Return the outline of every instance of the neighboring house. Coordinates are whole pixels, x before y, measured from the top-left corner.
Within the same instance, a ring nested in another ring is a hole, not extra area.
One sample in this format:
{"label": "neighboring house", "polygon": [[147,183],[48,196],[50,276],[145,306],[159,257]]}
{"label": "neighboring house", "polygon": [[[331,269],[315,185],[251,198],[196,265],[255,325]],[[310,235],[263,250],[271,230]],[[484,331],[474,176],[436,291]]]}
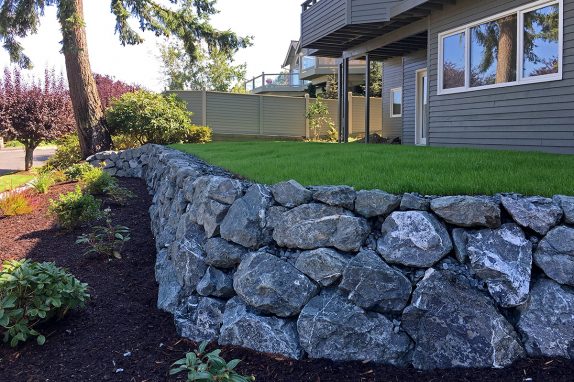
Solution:
{"label": "neighboring house", "polygon": [[[383,130],[388,135],[399,134],[405,144],[448,146],[464,146],[574,153],[574,0],[426,0],[308,0],[302,4],[301,49],[312,49],[315,56],[337,58],[343,78],[348,77],[351,58],[383,61]],[[344,133],[347,105],[343,100],[340,114]],[[342,93],[349,87],[341,86]]]}

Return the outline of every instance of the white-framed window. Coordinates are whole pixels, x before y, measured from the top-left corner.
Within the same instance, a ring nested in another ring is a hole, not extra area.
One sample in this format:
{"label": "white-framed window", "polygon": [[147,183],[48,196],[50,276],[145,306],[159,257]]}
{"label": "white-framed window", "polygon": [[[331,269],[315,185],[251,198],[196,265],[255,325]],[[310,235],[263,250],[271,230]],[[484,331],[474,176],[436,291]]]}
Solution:
{"label": "white-framed window", "polygon": [[403,107],[402,87],[398,87],[400,88],[395,88],[391,89],[390,93],[390,116],[391,118],[395,118],[402,117],[402,105]]}
{"label": "white-framed window", "polygon": [[438,83],[438,94],[448,94],[529,83],[562,80],[563,48],[563,0],[542,0],[439,34]]}

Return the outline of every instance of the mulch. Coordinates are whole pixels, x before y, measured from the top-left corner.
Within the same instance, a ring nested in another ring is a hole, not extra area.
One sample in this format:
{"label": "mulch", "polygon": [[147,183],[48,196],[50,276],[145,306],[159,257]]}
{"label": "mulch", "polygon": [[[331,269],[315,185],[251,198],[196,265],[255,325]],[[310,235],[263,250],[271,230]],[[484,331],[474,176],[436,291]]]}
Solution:
{"label": "mulch", "polygon": [[[112,206],[114,222],[131,227],[132,239],[125,247],[122,259],[110,261],[96,256],[82,256],[83,249],[74,243],[81,230],[64,234],[58,231],[53,220],[47,213],[48,202],[59,194],[75,189],[75,184],[55,185],[48,194],[40,196],[38,209],[31,215],[0,219],[0,259],[27,257],[36,261],[51,261],[70,270],[76,277],[90,285],[91,299],[85,310],[73,312],[63,320],[43,326],[40,331],[48,336],[46,344],[40,347],[33,341],[14,349],[0,343],[0,381],[24,382],[49,381],[59,382],[70,381],[174,381],[166,375],[171,364],[196,346],[193,342],[179,338],[175,331],[171,315],[156,310],[157,286],[154,279],[155,245],[150,229],[148,210],[151,201],[141,180],[127,179],[119,182],[137,194],[137,200],[124,207]],[[339,363],[323,360],[310,360],[296,361],[234,347],[223,347],[223,354],[226,359],[237,358],[244,360],[237,369],[242,373],[256,376],[257,381],[281,382],[412,381],[574,381],[574,362],[556,359],[521,360],[510,368],[499,370],[487,370],[461,369],[425,372],[359,362]]]}

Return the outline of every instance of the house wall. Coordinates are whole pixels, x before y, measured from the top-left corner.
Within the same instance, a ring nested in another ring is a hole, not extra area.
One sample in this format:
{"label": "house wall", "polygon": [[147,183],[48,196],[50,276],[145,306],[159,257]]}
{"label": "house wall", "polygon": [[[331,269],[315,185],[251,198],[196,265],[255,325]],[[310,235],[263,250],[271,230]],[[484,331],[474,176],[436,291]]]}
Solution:
{"label": "house wall", "polygon": [[402,117],[403,126],[402,143],[411,145],[415,144],[416,105],[416,72],[427,67],[427,50],[422,50],[406,55],[404,58],[403,83],[403,119]]}
{"label": "house wall", "polygon": [[310,42],[315,41],[345,26],[347,22],[347,7],[346,0],[322,0],[301,15],[301,38],[302,46],[306,46]]}
{"label": "house wall", "polygon": [[444,10],[433,12],[430,16],[430,69],[429,73],[430,87],[430,121],[429,141],[432,146],[468,146],[503,149],[536,150],[563,153],[574,153],[574,75],[574,1],[564,0],[564,37],[563,80],[559,81],[522,85],[447,95],[437,95],[438,35],[439,33],[533,2],[524,0],[459,0],[455,5],[445,6]]}
{"label": "house wall", "polygon": [[[403,131],[403,117],[391,118],[390,107],[390,97],[391,89],[403,86],[403,60],[402,56],[383,61],[383,88],[382,92],[383,106],[382,114],[383,118],[383,136],[386,138],[402,137]],[[403,98],[404,96],[404,88],[403,90]]]}
{"label": "house wall", "polygon": [[389,17],[389,5],[397,2],[395,0],[349,0],[351,9],[351,24],[357,24],[379,22],[383,20],[387,20]]}

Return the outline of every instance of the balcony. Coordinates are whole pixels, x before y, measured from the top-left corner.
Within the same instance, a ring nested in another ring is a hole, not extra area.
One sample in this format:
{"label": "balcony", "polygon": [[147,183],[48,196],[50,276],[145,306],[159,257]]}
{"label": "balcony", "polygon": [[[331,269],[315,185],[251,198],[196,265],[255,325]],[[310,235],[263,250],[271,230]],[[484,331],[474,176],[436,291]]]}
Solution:
{"label": "balcony", "polygon": [[[300,78],[304,80],[312,80],[324,76],[337,74],[338,68],[338,64],[337,59],[326,57],[304,56],[301,59],[301,65]],[[349,74],[364,74],[365,62],[361,60],[351,60],[349,63]]]}
{"label": "balcony", "polygon": [[261,75],[253,78],[245,83],[245,90],[250,93],[255,94],[263,94],[270,93],[291,95],[289,94],[302,93],[307,88],[309,81],[301,80],[299,73],[284,73],[274,74],[264,73]]}

